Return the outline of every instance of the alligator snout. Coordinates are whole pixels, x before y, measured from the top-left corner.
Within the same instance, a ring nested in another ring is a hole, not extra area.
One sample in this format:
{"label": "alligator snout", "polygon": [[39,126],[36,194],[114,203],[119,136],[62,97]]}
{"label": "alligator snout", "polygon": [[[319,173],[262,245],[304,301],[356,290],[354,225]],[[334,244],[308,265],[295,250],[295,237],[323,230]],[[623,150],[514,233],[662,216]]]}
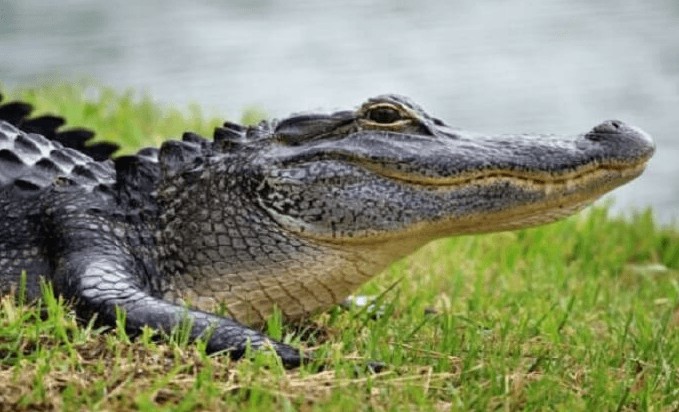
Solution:
{"label": "alligator snout", "polygon": [[609,140],[614,140],[622,138],[627,138],[636,139],[643,143],[654,146],[653,141],[649,135],[638,128],[629,125],[619,120],[607,120],[596,126],[586,135],[587,138],[594,141]]}
{"label": "alligator snout", "polygon": [[585,134],[585,138],[590,141],[597,142],[608,147],[616,153],[631,158],[649,158],[653,153],[655,149],[655,144],[649,134],[636,127],[632,126],[618,120],[607,120],[596,126],[589,132]]}

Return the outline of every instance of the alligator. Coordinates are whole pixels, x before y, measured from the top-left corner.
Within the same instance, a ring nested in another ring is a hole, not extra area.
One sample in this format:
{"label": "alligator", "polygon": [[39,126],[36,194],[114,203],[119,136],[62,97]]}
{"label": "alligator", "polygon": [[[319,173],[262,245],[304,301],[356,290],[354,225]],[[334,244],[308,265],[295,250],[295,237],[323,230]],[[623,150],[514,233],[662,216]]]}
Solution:
{"label": "alligator", "polygon": [[606,121],[578,136],[473,134],[449,126],[404,96],[384,95],[367,100],[359,108],[331,113],[304,113],[247,127],[230,121],[215,129],[212,141],[190,132],[157,148],[146,148],[133,155],[113,157],[116,146],[109,143],[88,144],[93,134],[85,129],[62,129],[63,119],[48,115],[30,118],[31,106],[15,101],[0,106],[0,180],[0,293],[9,294],[21,289],[30,300],[41,297],[41,279],[50,283],[55,293],[72,303],[78,317],[113,325],[119,310],[125,313],[127,330],[137,333],[146,326],[165,334],[186,323],[190,339],[205,338],[207,352],[241,357],[248,348],[274,350],[286,366],[298,366],[308,355],[260,332],[260,327],[276,308],[289,321],[303,320],[340,302],[391,263],[440,237],[510,230],[545,224],[573,214],[604,194],[640,175],[654,152],[654,143],[645,132],[619,121]]}

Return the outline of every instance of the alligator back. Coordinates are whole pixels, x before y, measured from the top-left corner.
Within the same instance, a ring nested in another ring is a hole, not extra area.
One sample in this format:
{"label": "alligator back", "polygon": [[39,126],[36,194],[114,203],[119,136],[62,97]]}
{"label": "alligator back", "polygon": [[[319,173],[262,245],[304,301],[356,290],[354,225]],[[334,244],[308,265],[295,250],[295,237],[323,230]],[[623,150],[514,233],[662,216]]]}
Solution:
{"label": "alligator back", "polygon": [[[52,280],[56,256],[69,248],[55,240],[52,220],[64,214],[74,214],[74,221],[87,222],[87,214],[91,212],[119,222],[124,233],[121,246],[133,245],[139,262],[145,269],[137,273],[146,283],[161,282],[158,276],[143,277],[142,273],[156,272],[154,234],[156,203],[153,193],[158,183],[162,163],[165,173],[173,174],[185,163],[202,156],[212,149],[211,142],[193,133],[185,133],[181,141],[171,141],[164,144],[162,150],[146,147],[134,155],[110,158],[118,146],[107,142],[91,144],[94,133],[86,129],[78,128],[61,129],[65,122],[62,118],[50,115],[30,118],[31,106],[22,102],[11,102],[0,105],[0,294],[16,290],[22,271],[26,271],[28,278],[27,285],[29,298],[39,296],[39,276]],[[93,235],[90,239],[93,243],[101,240],[99,235]]]}
{"label": "alligator back", "polygon": [[[63,119],[52,116],[43,116],[31,120],[26,117],[30,112],[30,106],[23,103],[14,102],[0,106],[0,234],[0,293],[17,289],[22,270],[27,272],[27,294],[31,299],[39,294],[38,276],[50,277],[52,269],[45,249],[50,240],[44,229],[43,217],[51,195],[56,188],[64,186],[77,186],[86,192],[113,183],[115,174],[113,164],[110,160],[100,162],[77,149],[94,135],[83,128],[59,133],[56,129],[64,123]],[[106,144],[88,152],[99,158],[106,158],[117,146]]]}
{"label": "alligator back", "polygon": [[43,190],[57,184],[77,184],[84,187],[93,187],[99,184],[112,182],[114,177],[112,161],[98,162],[85,154],[54,141],[50,141],[41,135],[25,133],[7,122],[0,120],[0,189],[12,191],[12,196],[35,196]]}

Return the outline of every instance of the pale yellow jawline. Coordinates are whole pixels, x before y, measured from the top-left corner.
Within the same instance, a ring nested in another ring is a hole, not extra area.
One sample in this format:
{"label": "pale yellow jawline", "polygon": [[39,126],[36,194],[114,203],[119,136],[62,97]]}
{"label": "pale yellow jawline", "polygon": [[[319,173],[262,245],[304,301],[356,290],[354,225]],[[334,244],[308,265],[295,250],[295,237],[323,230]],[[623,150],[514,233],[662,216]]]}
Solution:
{"label": "pale yellow jawline", "polygon": [[415,176],[384,169],[367,163],[361,166],[376,174],[406,183],[415,185],[437,187],[448,189],[454,186],[461,186],[476,183],[486,185],[501,179],[507,179],[517,183],[517,185],[534,187],[539,186],[555,186],[564,185],[571,186],[582,185],[584,181],[594,178],[602,172],[619,172],[621,177],[639,175],[646,167],[647,159],[639,162],[630,164],[617,164],[613,163],[605,164],[590,163],[573,171],[559,174],[553,174],[546,172],[514,171],[510,170],[485,170],[444,178],[421,176]]}
{"label": "pale yellow jawline", "polygon": [[[550,222],[574,213],[591,203],[603,195],[639,175],[645,169],[645,163],[641,163],[631,168],[600,168],[581,176],[577,179],[568,180],[560,179],[558,183],[550,182],[530,181],[514,177],[512,184],[531,190],[541,190],[545,195],[545,200],[494,212],[489,212],[466,215],[462,218],[448,220],[447,232],[451,234],[465,234],[491,232],[533,226]],[[601,184],[588,187],[589,182],[599,181]],[[563,192],[563,196],[557,195]]]}

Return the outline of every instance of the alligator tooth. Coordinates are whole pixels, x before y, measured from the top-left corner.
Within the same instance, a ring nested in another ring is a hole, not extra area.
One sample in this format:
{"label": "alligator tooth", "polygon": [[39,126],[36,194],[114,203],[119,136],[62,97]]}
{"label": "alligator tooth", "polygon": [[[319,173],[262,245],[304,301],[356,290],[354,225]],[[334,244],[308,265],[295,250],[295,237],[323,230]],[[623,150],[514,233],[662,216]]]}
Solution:
{"label": "alligator tooth", "polygon": [[544,185],[544,190],[546,195],[549,196],[554,190],[554,185],[550,183],[548,183]]}

